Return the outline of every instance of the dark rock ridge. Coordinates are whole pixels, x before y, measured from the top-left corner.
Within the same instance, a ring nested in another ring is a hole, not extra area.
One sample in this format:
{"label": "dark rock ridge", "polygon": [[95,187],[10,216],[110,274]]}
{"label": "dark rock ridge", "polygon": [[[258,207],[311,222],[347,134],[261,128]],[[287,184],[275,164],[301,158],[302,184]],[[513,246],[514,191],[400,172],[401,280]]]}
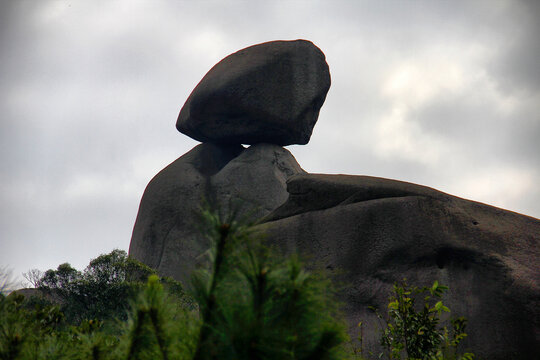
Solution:
{"label": "dark rock ridge", "polygon": [[540,220],[483,204],[452,196],[427,187],[386,179],[364,176],[301,174],[290,178],[288,184],[289,200],[264,218],[258,228],[266,233],[268,241],[280,246],[287,252],[298,252],[308,255],[311,260],[332,271],[337,270],[340,280],[346,284],[342,297],[346,307],[345,311],[352,330],[362,320],[364,327],[364,344],[367,350],[378,351],[378,321],[368,306],[376,306],[384,314],[393,283],[407,278],[410,283],[426,286],[437,280],[451,288],[445,299],[455,316],[461,315],[469,318],[468,337],[464,344],[485,359],[530,359],[540,352],[540,285],[539,260]]}
{"label": "dark rock ridge", "polygon": [[179,131],[201,142],[212,142],[226,144],[244,144],[271,143],[280,145],[307,144],[330,86],[330,73],[324,54],[311,42],[304,40],[294,41],[273,41],[249,47],[232,54],[223,59],[208,72],[192,92],[180,112],[176,126]]}
{"label": "dark rock ridge", "polygon": [[245,215],[255,219],[264,216],[287,200],[286,181],[292,175],[304,172],[291,154],[280,146],[269,144],[258,144],[245,149],[240,145],[217,145],[203,142],[165,168],[150,181],[143,195],[134,228],[129,251],[129,255],[158,270],[161,275],[169,276],[186,283],[200,256],[209,246],[201,238],[199,231],[200,221],[198,215],[202,201],[207,201],[226,211],[230,206],[239,211],[239,216]]}

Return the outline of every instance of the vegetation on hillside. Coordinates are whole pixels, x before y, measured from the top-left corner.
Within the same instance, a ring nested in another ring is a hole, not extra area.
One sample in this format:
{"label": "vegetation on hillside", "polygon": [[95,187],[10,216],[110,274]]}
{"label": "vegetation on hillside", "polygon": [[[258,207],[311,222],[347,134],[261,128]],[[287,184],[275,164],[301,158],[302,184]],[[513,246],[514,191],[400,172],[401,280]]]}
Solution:
{"label": "vegetation on hillside", "polygon": [[[54,299],[57,303],[61,304],[61,309],[70,324],[75,325],[86,319],[106,320],[114,318],[126,321],[130,305],[130,301],[141,291],[150,275],[156,275],[155,270],[127,256],[125,251],[117,249],[108,254],[102,255],[92,260],[85,270],[81,272],[73,268],[67,263],[59,265],[57,269],[46,271],[36,283],[38,289],[50,299]],[[181,284],[170,278],[161,278],[161,282],[173,293],[180,298],[185,298]]]}

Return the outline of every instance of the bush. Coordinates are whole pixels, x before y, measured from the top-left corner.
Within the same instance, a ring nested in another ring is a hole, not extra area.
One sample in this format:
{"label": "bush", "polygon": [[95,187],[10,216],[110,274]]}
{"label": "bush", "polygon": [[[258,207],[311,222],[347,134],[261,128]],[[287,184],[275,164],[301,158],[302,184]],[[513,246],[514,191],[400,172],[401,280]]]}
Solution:
{"label": "bush", "polygon": [[[393,284],[394,294],[389,298],[388,311],[388,319],[383,318],[377,311],[378,317],[386,323],[386,327],[382,330],[381,344],[386,350],[386,356],[390,359],[401,359],[405,355],[405,359],[438,360],[448,359],[465,360],[470,360],[474,358],[474,354],[470,353],[458,354],[457,348],[462,339],[468,335],[465,333],[466,319],[462,317],[452,320],[452,332],[450,336],[446,326],[440,326],[440,317],[443,312],[450,312],[449,308],[444,305],[441,299],[443,294],[448,288],[435,281],[431,287],[423,287],[409,286],[404,279],[401,285]],[[415,303],[417,298],[423,298],[423,304],[418,311]]]}

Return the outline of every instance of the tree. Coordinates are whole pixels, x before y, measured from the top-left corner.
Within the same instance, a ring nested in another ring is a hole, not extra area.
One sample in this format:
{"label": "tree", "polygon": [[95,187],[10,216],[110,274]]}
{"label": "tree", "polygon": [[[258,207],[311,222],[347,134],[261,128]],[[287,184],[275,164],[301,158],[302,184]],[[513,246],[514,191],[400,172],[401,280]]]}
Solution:
{"label": "tree", "polygon": [[56,270],[47,270],[39,281],[39,288],[54,297],[58,298],[69,323],[77,324],[86,319],[94,319],[103,320],[115,318],[125,319],[129,308],[129,299],[135,296],[139,290],[144,284],[149,275],[156,274],[154,270],[139,262],[128,257],[125,251],[116,249],[110,253],[101,255],[92,260],[85,270],[81,272],[75,269],[68,263],[60,264]]}
{"label": "tree", "polygon": [[222,220],[217,214],[207,210],[203,212],[206,222],[206,234],[212,245],[208,254],[210,266],[194,275],[194,295],[199,305],[202,324],[193,359],[313,359],[326,359],[343,358],[342,345],[347,338],[345,328],[332,285],[323,275],[309,272],[303,269],[303,265],[297,256],[284,258],[262,244],[261,234],[252,233],[248,226],[238,223],[232,218]]}
{"label": "tree", "polygon": [[24,273],[23,272],[23,276],[32,287],[37,288],[40,286],[40,281],[44,274],[41,270],[37,269],[30,269],[28,272]]}

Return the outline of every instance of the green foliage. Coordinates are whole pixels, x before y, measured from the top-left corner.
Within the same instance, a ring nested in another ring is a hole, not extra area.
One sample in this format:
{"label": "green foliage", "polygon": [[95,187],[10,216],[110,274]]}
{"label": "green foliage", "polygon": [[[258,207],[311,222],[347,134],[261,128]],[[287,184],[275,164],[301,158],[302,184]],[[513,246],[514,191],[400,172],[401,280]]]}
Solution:
{"label": "green foliage", "polygon": [[120,359],[191,359],[194,352],[195,343],[199,330],[199,319],[196,311],[187,307],[174,296],[168,293],[156,275],[149,276],[147,285],[132,307],[131,316],[125,325],[122,339],[118,353]]}
{"label": "green foliage", "polygon": [[92,260],[83,272],[76,270],[67,263],[59,265],[57,270],[48,270],[38,282],[39,289],[45,292],[62,304],[62,309],[66,316],[68,322],[72,324],[78,324],[87,319],[97,319],[101,320],[116,318],[126,319],[129,306],[129,299],[134,297],[150,275],[156,272],[138,261],[127,257],[126,251],[114,250],[110,253],[102,255]]}
{"label": "green foliage", "polygon": [[[448,288],[435,281],[431,287],[423,287],[409,286],[404,279],[401,285],[393,284],[394,294],[389,298],[388,311],[388,319],[384,319],[378,312],[378,317],[386,322],[386,327],[382,330],[381,344],[386,350],[386,354],[389,359],[402,359],[403,355],[405,359],[438,360],[448,359],[463,360],[470,360],[474,358],[473,353],[458,354],[457,348],[462,339],[466,337],[465,329],[466,325],[466,319],[462,317],[452,320],[452,332],[450,336],[446,326],[440,326],[440,317],[443,312],[450,312],[449,308],[443,304],[442,297],[444,293]],[[417,311],[416,301],[419,297],[423,299],[423,305]]]}
{"label": "green foliage", "polygon": [[24,296],[16,294],[12,294],[0,300],[0,359],[33,358],[32,354],[35,354],[39,347],[42,340],[56,335],[61,327],[63,315],[57,306],[43,306],[37,305],[30,309],[25,302]]}
{"label": "green foliage", "polygon": [[[26,298],[15,293],[7,297],[0,297],[0,359],[123,359],[120,350],[123,344],[120,340],[126,326],[127,315],[135,298],[146,286],[146,278],[155,272],[146,266],[127,257],[125,251],[115,250],[108,254],[102,255],[92,261],[82,273],[67,264],[62,264],[55,270],[47,270],[39,281],[39,290],[48,295]],[[177,307],[193,309],[193,305],[185,295],[180,284],[172,279],[153,276],[160,282],[159,287],[166,288]]]}
{"label": "green foliage", "polygon": [[282,259],[260,243],[260,235],[251,234],[249,229],[230,218],[224,222],[215,213],[205,212],[207,235],[213,245],[208,253],[211,267],[195,274],[194,281],[195,296],[200,307],[202,323],[194,359],[340,359],[344,356],[341,345],[347,337],[330,282],[320,274],[310,273],[304,270],[302,264],[297,257]]}

